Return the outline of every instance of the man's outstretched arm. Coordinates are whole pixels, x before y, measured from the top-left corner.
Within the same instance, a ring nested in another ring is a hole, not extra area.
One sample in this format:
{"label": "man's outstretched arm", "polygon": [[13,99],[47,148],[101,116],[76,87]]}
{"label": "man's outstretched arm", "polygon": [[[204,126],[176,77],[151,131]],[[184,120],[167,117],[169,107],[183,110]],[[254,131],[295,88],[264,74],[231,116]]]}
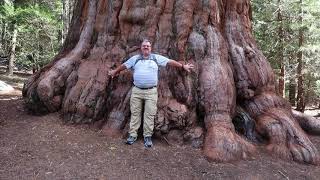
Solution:
{"label": "man's outstretched arm", "polygon": [[192,71],[190,70],[194,68],[194,65],[190,63],[184,64],[178,62],[174,60],[169,60],[168,65],[175,67],[182,68],[182,69],[187,71],[188,72]]}
{"label": "man's outstretched arm", "polygon": [[122,64],[114,70],[110,70],[108,74],[109,75],[113,78],[114,77],[123,70],[127,69],[127,67],[123,64]]}

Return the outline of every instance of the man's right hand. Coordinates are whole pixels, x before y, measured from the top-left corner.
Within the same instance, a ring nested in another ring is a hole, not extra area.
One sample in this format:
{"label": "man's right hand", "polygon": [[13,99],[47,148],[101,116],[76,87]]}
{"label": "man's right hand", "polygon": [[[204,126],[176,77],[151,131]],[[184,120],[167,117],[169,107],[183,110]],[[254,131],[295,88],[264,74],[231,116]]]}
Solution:
{"label": "man's right hand", "polygon": [[108,73],[109,77],[110,75],[112,79],[113,78],[116,76],[122,71],[126,69],[126,66],[123,64],[117,68],[113,70],[110,70]]}

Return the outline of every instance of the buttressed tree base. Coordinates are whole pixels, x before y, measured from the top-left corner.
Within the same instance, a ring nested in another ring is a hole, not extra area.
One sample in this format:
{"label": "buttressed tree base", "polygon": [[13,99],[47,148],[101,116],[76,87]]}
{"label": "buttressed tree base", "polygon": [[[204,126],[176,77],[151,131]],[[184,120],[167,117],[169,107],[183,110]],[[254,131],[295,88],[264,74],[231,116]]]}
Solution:
{"label": "buttressed tree base", "polygon": [[205,155],[209,160],[221,162],[236,160],[248,157],[256,152],[256,145],[236,132],[232,120],[236,113],[236,107],[242,109],[256,124],[254,131],[262,138],[261,144],[273,155],[289,160],[314,164],[319,164],[319,153],[299,124],[301,121],[305,128],[318,132],[320,127],[318,122],[299,115],[299,122],[293,115],[290,104],[284,99],[276,95],[274,75],[270,65],[257,46],[252,33],[250,0],[159,0],[155,1],[135,0],[79,0],[76,5],[73,18],[67,38],[61,51],[52,62],[32,76],[25,84],[23,94],[27,107],[35,113],[47,113],[61,111],[65,120],[74,123],[98,123],[107,135],[114,135],[126,133],[130,116],[129,102],[132,85],[132,73],[127,71],[112,79],[107,75],[109,70],[118,66],[130,56],[139,53],[140,43],[143,38],[149,38],[153,43],[153,51],[177,60],[193,63],[196,68],[191,74],[169,68],[160,71],[158,111],[155,121],[155,136],[187,142],[194,146],[202,147]]}

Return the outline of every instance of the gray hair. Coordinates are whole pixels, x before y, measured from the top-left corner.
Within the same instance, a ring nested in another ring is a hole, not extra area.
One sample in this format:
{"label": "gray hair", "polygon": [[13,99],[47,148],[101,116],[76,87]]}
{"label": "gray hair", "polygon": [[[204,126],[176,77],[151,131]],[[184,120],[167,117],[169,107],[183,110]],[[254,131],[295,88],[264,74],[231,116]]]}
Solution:
{"label": "gray hair", "polygon": [[147,42],[148,42],[152,45],[151,41],[150,40],[145,38],[145,39],[142,40],[141,44],[142,46],[142,43]]}

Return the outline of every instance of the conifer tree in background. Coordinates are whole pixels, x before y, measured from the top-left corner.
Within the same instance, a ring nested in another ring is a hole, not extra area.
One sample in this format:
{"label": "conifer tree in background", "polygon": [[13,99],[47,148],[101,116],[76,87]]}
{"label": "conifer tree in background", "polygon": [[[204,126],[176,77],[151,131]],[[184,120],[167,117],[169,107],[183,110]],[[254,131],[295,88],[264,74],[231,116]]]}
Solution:
{"label": "conifer tree in background", "polygon": [[62,38],[61,42],[64,42],[65,38],[66,38],[72,17],[73,10],[74,6],[74,0],[62,0],[63,9],[62,12],[62,19],[63,25]]}
{"label": "conifer tree in background", "polygon": [[58,0],[53,1],[45,0],[40,1],[32,0],[17,0],[13,2],[6,0],[0,6],[1,48],[1,57],[8,57],[5,59],[11,59],[9,68],[11,67],[9,74],[12,74],[13,67],[20,69],[32,69],[35,71],[49,62],[58,52],[62,44],[61,37],[59,40],[59,32],[63,30],[61,18],[62,14],[62,3]]}
{"label": "conifer tree in background", "polygon": [[[253,25],[256,38],[262,50],[267,57],[276,73],[279,80],[279,91],[283,87],[285,87],[285,95],[293,106],[297,106],[298,111],[303,111],[306,105],[308,105],[305,101],[307,95],[312,97],[307,97],[309,105],[317,104],[319,100],[319,95],[316,94],[317,90],[316,82],[319,81],[320,63],[319,59],[320,43],[319,30],[320,6],[320,2],[316,0],[293,1],[289,0],[275,0],[259,1],[253,0]],[[311,78],[309,84],[304,84],[304,78],[306,73],[310,75],[305,76]],[[284,82],[282,81],[282,77],[285,72]],[[310,91],[309,93],[304,93],[305,90]],[[284,86],[280,83],[285,83]]]}

